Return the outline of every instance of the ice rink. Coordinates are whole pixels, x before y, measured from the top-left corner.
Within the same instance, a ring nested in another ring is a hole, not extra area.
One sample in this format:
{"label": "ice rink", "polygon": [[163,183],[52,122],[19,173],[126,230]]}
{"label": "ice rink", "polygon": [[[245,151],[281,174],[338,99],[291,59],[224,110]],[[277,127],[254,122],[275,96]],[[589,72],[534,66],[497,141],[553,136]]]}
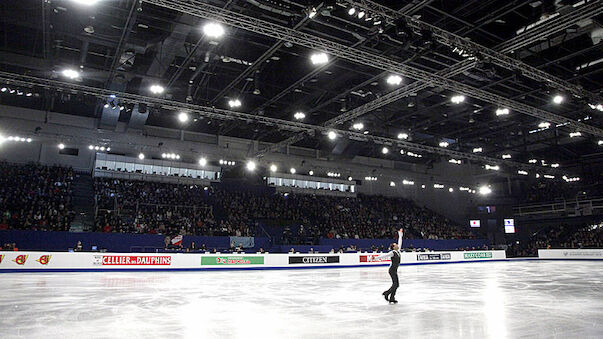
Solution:
{"label": "ice rink", "polygon": [[397,297],[399,305],[388,305],[380,294],[391,285],[386,267],[297,270],[174,272],[123,272],[28,274],[0,274],[0,338],[305,338],[603,338],[603,262],[578,261],[516,261],[461,264],[401,266],[399,270],[401,285]]}

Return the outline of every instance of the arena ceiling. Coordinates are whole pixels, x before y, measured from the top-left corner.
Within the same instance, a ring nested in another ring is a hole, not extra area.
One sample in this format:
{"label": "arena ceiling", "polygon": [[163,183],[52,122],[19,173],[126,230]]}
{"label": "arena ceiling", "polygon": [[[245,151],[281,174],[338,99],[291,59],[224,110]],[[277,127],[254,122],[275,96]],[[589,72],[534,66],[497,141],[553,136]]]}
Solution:
{"label": "arena ceiling", "polygon": [[[603,9],[602,1],[526,1],[456,0],[394,1],[342,0],[332,1],[240,0],[218,1],[180,0],[56,0],[52,1],[2,0],[0,51],[1,79],[6,80],[10,75],[29,76],[13,94],[9,89],[0,93],[0,103],[99,118],[104,128],[114,128],[119,120],[133,129],[151,125],[268,141],[282,147],[288,144],[320,149],[345,158],[361,155],[415,162],[434,161],[433,152],[420,158],[400,154],[400,147],[389,147],[387,155],[383,153],[384,142],[365,142],[361,136],[379,136],[434,148],[447,141],[447,149],[499,159],[508,154],[512,161],[527,164],[532,157],[567,166],[600,163],[603,137],[601,79],[603,55],[601,45]],[[76,85],[246,113],[253,118],[224,120],[190,111],[190,119],[184,124],[177,119],[182,110],[149,103],[146,116],[144,107],[134,107],[135,100],[115,101],[117,109],[105,105],[114,101],[57,85],[37,86],[35,79],[48,79]],[[278,123],[265,124],[264,117],[306,124],[307,129],[278,128]],[[325,129],[331,127],[356,133],[330,140]],[[328,62],[313,64],[313,55],[324,52]],[[206,24],[222,22],[223,35],[215,38],[220,29]],[[159,84],[165,91],[151,94],[150,87]],[[465,101],[454,103],[451,98],[461,95]],[[564,98],[560,104],[554,102],[555,95]],[[295,119],[302,112],[304,119]]]}

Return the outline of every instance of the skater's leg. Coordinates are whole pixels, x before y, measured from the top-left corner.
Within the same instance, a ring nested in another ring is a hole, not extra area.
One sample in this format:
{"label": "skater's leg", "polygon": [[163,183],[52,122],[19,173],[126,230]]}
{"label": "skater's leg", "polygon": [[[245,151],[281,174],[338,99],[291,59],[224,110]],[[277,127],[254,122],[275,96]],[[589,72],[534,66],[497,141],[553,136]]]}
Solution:
{"label": "skater's leg", "polygon": [[396,299],[395,301],[395,296],[397,289],[399,286],[399,281],[398,277],[397,272],[394,272],[393,276],[392,274],[392,279],[393,283],[391,288],[390,291],[390,296],[389,301],[392,302],[397,303]]}

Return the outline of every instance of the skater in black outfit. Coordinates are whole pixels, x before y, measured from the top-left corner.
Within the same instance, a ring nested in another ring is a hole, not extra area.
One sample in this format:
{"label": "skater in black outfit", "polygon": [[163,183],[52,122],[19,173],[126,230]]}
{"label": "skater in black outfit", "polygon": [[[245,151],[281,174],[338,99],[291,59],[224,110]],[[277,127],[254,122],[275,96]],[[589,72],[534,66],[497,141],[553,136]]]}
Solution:
{"label": "skater in black outfit", "polygon": [[389,274],[392,280],[392,286],[386,291],[382,293],[385,299],[391,303],[397,303],[397,299],[396,301],[395,298],[396,291],[399,286],[399,281],[397,273],[397,270],[400,264],[401,256],[400,247],[401,249],[402,243],[403,232],[401,228],[398,232],[399,236],[398,243],[392,243],[390,247],[390,251],[387,253],[379,256],[374,259],[379,260],[387,258],[391,258],[391,264],[389,268]]}

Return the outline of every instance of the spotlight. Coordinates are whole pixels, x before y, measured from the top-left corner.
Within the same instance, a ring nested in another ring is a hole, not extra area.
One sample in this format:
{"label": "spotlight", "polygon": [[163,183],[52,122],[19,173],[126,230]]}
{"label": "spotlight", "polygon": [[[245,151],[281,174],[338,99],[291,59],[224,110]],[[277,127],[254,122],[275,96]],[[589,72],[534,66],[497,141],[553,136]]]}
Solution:
{"label": "spotlight", "polygon": [[337,138],[337,134],[333,131],[329,131],[328,134],[328,138],[331,140],[335,140]]}
{"label": "spotlight", "polygon": [[482,195],[487,195],[491,193],[492,191],[490,187],[486,186],[481,186],[479,189],[479,193]]}
{"label": "spotlight", "polygon": [[270,171],[274,173],[275,172],[278,170],[277,166],[274,164],[273,163],[270,167]]}
{"label": "spotlight", "polygon": [[496,116],[508,115],[509,113],[509,109],[507,108],[498,108],[496,111]]}
{"label": "spotlight", "polygon": [[361,19],[365,16],[365,12],[364,11],[360,11],[358,14],[358,18]]}
{"label": "spotlight", "polygon": [[208,23],[204,25],[203,30],[204,34],[209,37],[212,38],[219,38],[224,35],[225,31],[222,25],[215,23]]}
{"label": "spotlight", "polygon": [[408,139],[409,135],[406,133],[399,133],[397,136],[398,139]]}
{"label": "spotlight", "polygon": [[228,103],[229,107],[234,108],[240,107],[242,104],[240,100],[238,99],[232,99],[228,101]]}
{"label": "spotlight", "polygon": [[249,171],[254,171],[256,169],[256,165],[254,161],[248,161],[246,165],[246,169]]}
{"label": "spotlight", "polygon": [[389,150],[387,147],[383,147],[382,150],[382,154],[388,154]]}
{"label": "spotlight", "polygon": [[27,138],[26,141],[29,143],[31,143],[32,139],[31,138]]}
{"label": "spotlight", "polygon": [[158,84],[155,84],[151,86],[150,85],[150,89],[151,93],[156,94],[162,94],[165,90],[166,89],[162,86]]}
{"label": "spotlight", "polygon": [[561,95],[558,94],[554,96],[553,101],[556,104],[560,104],[564,101],[564,97]]}
{"label": "spotlight", "polygon": [[510,159],[512,157],[511,154],[503,154],[502,157],[502,159]]}
{"label": "spotlight", "polygon": [[203,167],[204,166],[208,163],[207,162],[206,158],[200,158],[199,161],[199,165]]}
{"label": "spotlight", "polygon": [[64,150],[65,146],[63,143],[59,143],[61,144],[58,144],[58,148],[62,150],[63,148]]}
{"label": "spotlight", "polygon": [[350,175],[348,178],[348,181],[352,181],[353,179]]}
{"label": "spotlight", "polygon": [[483,152],[483,148],[481,147],[477,148],[473,148],[473,153],[479,153]]}
{"label": "spotlight", "polygon": [[363,123],[354,123],[352,126],[353,129],[358,130],[363,130],[364,128],[364,127]]}
{"label": "spotlight", "polygon": [[329,59],[327,54],[320,52],[322,53],[316,53],[312,54],[310,58],[313,65],[319,65],[328,63]]}
{"label": "spotlight", "polygon": [[76,70],[72,69],[66,69],[62,71],[62,75],[67,78],[71,79],[75,79],[80,77],[80,73]]}
{"label": "spotlight", "polygon": [[6,87],[2,87],[0,90],[0,92],[6,92],[7,90],[7,88]]}
{"label": "spotlight", "polygon": [[568,135],[572,138],[581,136],[581,132],[572,132]]}
{"label": "spotlight", "polygon": [[307,116],[302,112],[297,112],[294,114],[294,118],[297,120],[301,120],[305,118]]}
{"label": "spotlight", "polygon": [[99,1],[97,0],[72,0],[73,2],[84,5],[90,6],[95,4]]}
{"label": "spotlight", "polygon": [[439,143],[439,146],[445,148],[449,146],[449,143],[445,141],[443,141]]}
{"label": "spotlight", "polygon": [[296,169],[294,168],[290,168],[290,172],[291,174],[295,174],[296,173]]}
{"label": "spotlight", "polygon": [[141,161],[142,160],[145,158],[145,155],[142,153],[139,153],[138,157]]}
{"label": "spotlight", "polygon": [[189,117],[187,113],[183,112],[180,112],[178,116],[178,120],[182,123],[183,123],[187,121],[188,121]]}
{"label": "spotlight", "polygon": [[390,187],[395,187],[396,185],[396,183],[392,181],[390,181],[390,185],[389,183]]}
{"label": "spotlight", "polygon": [[315,175],[313,174],[315,173],[311,170],[307,173],[311,176]]}
{"label": "spotlight", "polygon": [[548,122],[543,122],[539,123],[538,127],[541,128],[545,129],[550,127],[550,123]]}
{"label": "spotlight", "polygon": [[451,97],[451,102],[455,104],[459,104],[465,101],[465,96],[461,95],[456,95]]}
{"label": "spotlight", "polygon": [[389,75],[387,79],[386,80],[387,84],[397,86],[401,84],[402,80],[402,78],[398,75]]}
{"label": "spotlight", "polygon": [[528,175],[528,172],[523,170],[518,170],[517,173],[521,175]]}
{"label": "spotlight", "polygon": [[454,190],[451,186],[449,189],[449,193],[450,191],[452,193]]}
{"label": "spotlight", "polygon": [[349,9],[348,12],[348,13],[350,16],[355,14],[356,13],[356,9],[353,7]]}

